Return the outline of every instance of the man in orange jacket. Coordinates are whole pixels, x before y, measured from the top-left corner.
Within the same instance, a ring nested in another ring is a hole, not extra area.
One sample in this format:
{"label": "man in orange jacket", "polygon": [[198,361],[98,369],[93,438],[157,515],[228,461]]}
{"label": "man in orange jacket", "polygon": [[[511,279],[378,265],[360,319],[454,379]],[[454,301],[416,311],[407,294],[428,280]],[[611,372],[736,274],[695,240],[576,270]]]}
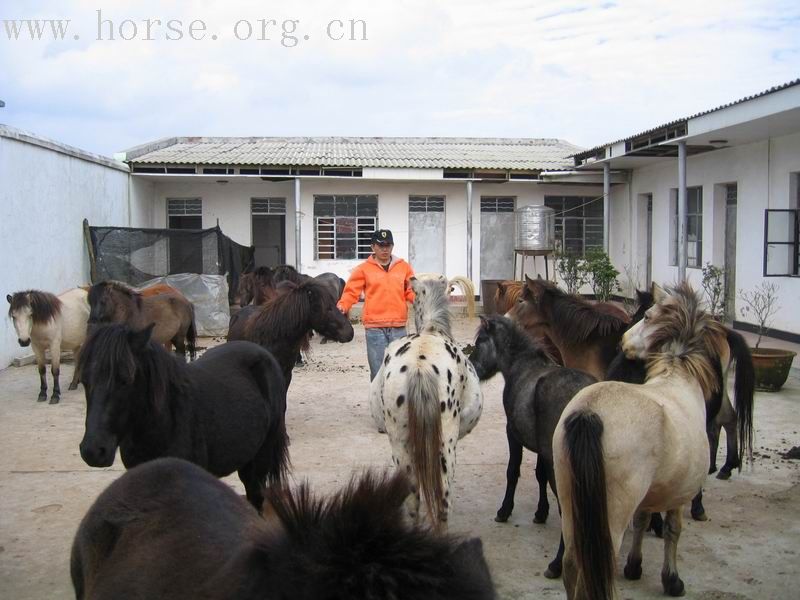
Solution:
{"label": "man in orange jacket", "polygon": [[353,270],[337,305],[345,315],[357,301],[363,291],[365,295],[362,319],[365,329],[370,375],[370,380],[374,378],[380,368],[385,349],[390,342],[406,335],[406,324],[408,312],[407,302],[413,302],[414,296],[409,280],[414,275],[412,267],[402,259],[392,255],[393,239],[391,230],[381,229],[373,233],[371,239],[372,255]]}

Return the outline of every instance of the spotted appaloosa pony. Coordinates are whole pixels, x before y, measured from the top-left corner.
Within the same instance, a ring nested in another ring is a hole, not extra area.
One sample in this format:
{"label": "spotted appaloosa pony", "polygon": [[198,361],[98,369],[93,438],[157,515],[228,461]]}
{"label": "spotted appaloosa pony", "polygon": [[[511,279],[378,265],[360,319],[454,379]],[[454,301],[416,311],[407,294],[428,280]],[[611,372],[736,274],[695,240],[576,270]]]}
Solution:
{"label": "spotted appaloosa pony", "polygon": [[266,499],[272,510],[269,518],[263,519],[228,486],[189,462],[169,457],[148,462],[123,474],[106,488],[83,518],[71,549],[70,574],[78,600],[123,600],[167,598],[171,600],[327,600],[494,600],[494,589],[480,540],[438,535],[407,523],[402,514],[409,483],[401,473],[390,478],[368,473],[352,481],[337,494],[324,500],[316,498],[305,485],[290,493],[270,489]]}
{"label": "spotted appaloosa pony", "polygon": [[724,327],[701,309],[701,302],[693,290],[684,283],[669,291],[670,296],[647,311],[644,319],[629,329],[623,339],[623,349],[628,356],[647,359],[647,381],[642,385],[606,381],[580,390],[563,412],[553,439],[554,465],[562,512],[562,528],[565,544],[563,576],[568,599],[606,600],[615,597],[614,582],[615,562],[627,524],[633,520],[633,542],[623,574],[629,579],[641,578],[642,538],[652,511],[667,511],[664,532],[665,553],[661,577],[665,593],[675,596],[685,593],[676,565],[677,542],[681,531],[682,510],[702,486],[709,468],[709,442],[706,433],[706,398],[713,395],[720,383],[713,363],[721,358],[726,361],[729,352]]}
{"label": "spotted appaloosa pony", "polygon": [[40,390],[37,401],[44,401],[47,397],[47,386],[45,352],[48,348],[51,353],[51,372],[53,379],[53,390],[50,403],[55,404],[60,401],[60,369],[61,349],[72,350],[75,356],[76,367],[74,375],[68,389],[73,390],[77,388],[79,377],[77,366],[78,353],[85,339],[90,310],[86,291],[80,288],[76,288],[66,291],[57,297],[50,293],[33,290],[18,292],[6,296],[10,305],[9,314],[13,321],[20,346],[26,347],[30,344],[35,355],[40,378]]}
{"label": "spotted appaloosa pony", "polygon": [[405,504],[410,517],[420,522],[420,494],[424,501],[426,516],[434,530],[446,528],[450,504],[449,491],[454,477],[457,441],[472,430],[480,419],[483,401],[477,374],[452,338],[448,297],[448,281],[443,275],[435,279],[410,279],[415,294],[414,315],[417,333],[396,340],[387,347],[382,365],[371,385],[370,394],[371,412],[380,430],[385,427],[391,443],[393,459],[398,469],[409,474],[413,488]]}

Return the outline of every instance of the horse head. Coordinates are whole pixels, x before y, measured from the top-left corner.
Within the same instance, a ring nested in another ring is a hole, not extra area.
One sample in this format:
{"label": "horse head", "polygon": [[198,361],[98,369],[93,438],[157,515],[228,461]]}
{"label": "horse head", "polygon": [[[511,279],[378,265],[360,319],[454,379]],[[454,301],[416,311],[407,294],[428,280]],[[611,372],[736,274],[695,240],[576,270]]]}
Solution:
{"label": "horse head", "polygon": [[20,346],[27,347],[31,342],[31,336],[34,325],[46,324],[57,316],[61,309],[61,302],[57,297],[50,293],[33,290],[18,292],[6,296],[9,303],[9,316],[13,322]]}
{"label": "horse head", "polygon": [[502,333],[497,330],[501,327],[499,317],[489,317],[479,316],[480,323],[474,345],[474,349],[470,355],[469,360],[472,364],[480,380],[485,380],[491,377],[500,370],[498,358],[497,342],[496,337],[502,337]]}
{"label": "horse head", "polygon": [[137,388],[139,356],[149,344],[154,324],[141,331],[135,331],[123,324],[113,324],[94,329],[81,351],[77,368],[80,372],[87,404],[84,436],[80,444],[80,455],[87,464],[94,467],[107,467],[113,464],[119,441],[129,431],[132,408],[143,394],[143,390]]}
{"label": "horse head", "polygon": [[344,343],[352,341],[354,335],[354,330],[348,318],[340,311],[336,305],[338,298],[334,298],[329,289],[322,283],[309,279],[297,286],[296,293],[302,295],[309,308],[309,315],[312,329],[324,337]]}
{"label": "horse head", "polygon": [[94,325],[103,323],[124,322],[141,302],[141,294],[122,283],[113,281],[103,281],[94,285],[89,289],[88,300],[90,307],[89,324]]}

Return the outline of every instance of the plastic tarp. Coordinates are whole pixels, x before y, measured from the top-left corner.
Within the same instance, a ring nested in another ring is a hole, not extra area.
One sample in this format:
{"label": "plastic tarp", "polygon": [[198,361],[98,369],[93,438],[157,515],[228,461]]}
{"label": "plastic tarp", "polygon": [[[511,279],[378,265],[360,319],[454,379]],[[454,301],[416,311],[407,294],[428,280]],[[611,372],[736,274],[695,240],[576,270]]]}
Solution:
{"label": "plastic tarp", "polygon": [[139,285],[139,287],[146,287],[158,283],[166,284],[176,289],[185,295],[187,299],[193,303],[195,314],[195,323],[198,336],[210,337],[227,335],[230,318],[227,277],[223,275],[215,275],[183,273],[154,278]]}

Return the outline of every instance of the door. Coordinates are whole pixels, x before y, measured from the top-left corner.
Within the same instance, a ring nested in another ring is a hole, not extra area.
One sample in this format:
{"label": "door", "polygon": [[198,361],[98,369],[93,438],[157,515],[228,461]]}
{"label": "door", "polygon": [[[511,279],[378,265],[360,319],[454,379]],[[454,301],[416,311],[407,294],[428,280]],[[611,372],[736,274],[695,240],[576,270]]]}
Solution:
{"label": "door", "polygon": [[652,249],[653,245],[652,241],[653,235],[653,207],[652,194],[647,194],[646,227],[646,282],[648,291],[651,287],[652,281]]}
{"label": "door", "polygon": [[724,260],[725,282],[725,310],[726,318],[730,320],[735,319],[736,280],[736,253],[737,233],[736,229],[738,194],[738,186],[734,183],[726,186],[725,256]]}
{"label": "door", "polygon": [[254,257],[255,267],[266,266],[272,268],[285,263],[285,215],[252,215],[252,243],[255,249]]}
{"label": "door", "polygon": [[445,246],[445,227],[444,196],[409,196],[409,261],[415,272],[445,274],[444,250]]}
{"label": "door", "polygon": [[202,238],[196,231],[202,229],[202,200],[197,198],[169,198],[167,202],[168,219],[167,223],[169,230],[193,230],[185,233],[174,231],[169,238],[169,274],[186,273],[203,273],[203,253]]}
{"label": "door", "polygon": [[489,280],[501,280],[514,279],[514,223],[515,197],[481,197],[480,224],[480,276],[482,281]]}

